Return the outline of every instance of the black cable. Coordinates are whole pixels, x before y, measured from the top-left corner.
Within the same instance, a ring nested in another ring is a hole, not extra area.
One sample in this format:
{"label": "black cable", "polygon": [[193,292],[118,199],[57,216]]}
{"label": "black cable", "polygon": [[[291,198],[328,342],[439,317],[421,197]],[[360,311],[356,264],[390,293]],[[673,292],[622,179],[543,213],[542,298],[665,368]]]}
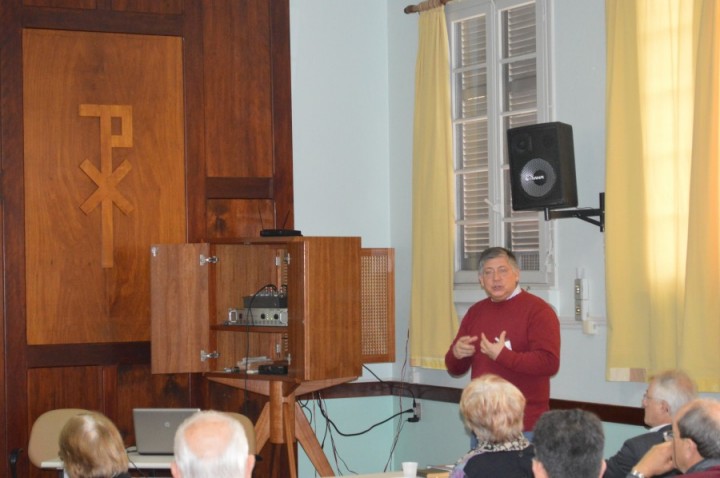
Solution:
{"label": "black cable", "polygon": [[323,416],[328,423],[334,428],[336,432],[342,436],[346,437],[350,437],[362,435],[370,431],[376,427],[385,423],[397,417],[407,413],[414,413],[414,409],[408,409],[397,413],[384,420],[374,424],[365,430],[360,432],[352,433],[345,433],[340,431],[335,424],[329,417],[323,407],[321,405],[320,411]]}
{"label": "black cable", "polygon": [[[417,401],[414,393],[411,388],[407,388],[404,386],[405,382],[401,382],[402,386],[400,388],[401,390],[405,390],[409,392],[412,397],[413,402],[412,403],[412,409],[413,417],[408,418],[407,422],[415,423],[419,422],[420,419],[415,412],[417,405]],[[370,372],[380,383],[387,384],[379,377],[369,368],[363,363],[363,368]]]}
{"label": "black cable", "polygon": [[329,435],[332,446],[333,456],[337,470],[340,471],[340,462],[344,466],[345,470],[353,474],[358,474],[357,471],[351,469],[348,465],[346,461],[339,455],[336,444],[335,439],[329,426],[331,422],[327,417],[324,400],[320,392],[316,392],[317,399],[316,403],[317,403],[321,413],[326,419],[326,426],[325,424],[326,432]]}
{"label": "black cable", "polygon": [[127,456],[128,454],[128,459],[129,465],[143,477],[148,477],[148,475],[140,468],[138,466],[135,462],[133,462],[129,455],[130,451],[132,450],[137,451],[137,447],[132,446],[125,449]]}
{"label": "black cable", "polygon": [[248,404],[249,399],[248,382],[248,372],[250,364],[249,358],[250,350],[250,328],[253,320],[252,313],[252,307],[256,297],[263,291],[267,289],[277,290],[277,287],[273,284],[266,284],[259,289],[252,295],[247,307],[248,317],[245,318],[246,347],[245,362],[245,370],[244,368],[245,375],[244,382],[245,382],[243,398],[243,413],[247,416],[249,415]]}

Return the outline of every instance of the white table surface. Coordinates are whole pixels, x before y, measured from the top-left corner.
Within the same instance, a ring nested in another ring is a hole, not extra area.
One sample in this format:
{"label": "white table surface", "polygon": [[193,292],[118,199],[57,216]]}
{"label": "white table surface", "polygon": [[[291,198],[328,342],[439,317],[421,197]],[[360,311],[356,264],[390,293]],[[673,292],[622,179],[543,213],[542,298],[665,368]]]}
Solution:
{"label": "white table surface", "polygon": [[[389,472],[369,474],[355,475],[349,475],[353,478],[403,478],[403,471],[392,471],[394,472]],[[334,477],[325,477],[328,478],[336,478]]]}
{"label": "white table surface", "polygon": [[[174,459],[174,455],[142,455],[135,452],[128,452],[128,456],[130,463],[129,469],[170,469],[170,465]],[[45,461],[41,463],[43,469],[63,469],[63,462],[58,458]]]}

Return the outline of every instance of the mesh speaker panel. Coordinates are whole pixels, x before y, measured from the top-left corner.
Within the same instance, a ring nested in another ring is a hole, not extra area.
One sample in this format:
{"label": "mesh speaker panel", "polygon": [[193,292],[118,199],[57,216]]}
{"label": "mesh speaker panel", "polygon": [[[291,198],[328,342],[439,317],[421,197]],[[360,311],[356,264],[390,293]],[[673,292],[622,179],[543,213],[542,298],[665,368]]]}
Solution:
{"label": "mesh speaker panel", "polygon": [[361,249],[361,347],[363,363],[393,362],[395,358],[394,348],[395,344],[394,329],[394,249]]}

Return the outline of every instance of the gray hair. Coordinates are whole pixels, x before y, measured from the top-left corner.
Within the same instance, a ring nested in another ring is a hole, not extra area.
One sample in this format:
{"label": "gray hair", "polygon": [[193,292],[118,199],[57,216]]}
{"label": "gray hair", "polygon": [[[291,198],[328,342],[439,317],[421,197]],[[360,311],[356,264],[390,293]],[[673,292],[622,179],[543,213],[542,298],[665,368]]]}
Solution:
{"label": "gray hair", "polygon": [[709,399],[697,399],[688,404],[687,408],[683,408],[684,413],[677,422],[678,430],[681,438],[689,438],[696,444],[698,453],[705,459],[716,459],[720,458],[720,402]]}
{"label": "gray hair", "polygon": [[[178,429],[175,436],[174,447],[175,463],[184,478],[241,478],[245,476],[248,454],[248,444],[244,430],[238,421],[222,413],[214,411],[202,411],[194,414],[183,422]],[[211,436],[223,435],[224,442],[212,449],[199,450],[196,443],[188,439],[188,432],[199,433]]]}
{"label": "gray hair", "polygon": [[697,394],[696,386],[692,379],[683,370],[667,370],[650,378],[650,383],[655,385],[653,393],[653,398],[664,401],[668,404],[670,417],[673,417],[683,406],[696,398]]}
{"label": "gray hair", "polygon": [[516,270],[519,270],[519,266],[517,262],[516,258],[513,252],[508,249],[501,247],[491,247],[484,250],[481,254],[478,261],[478,270],[481,274],[485,264],[489,260],[494,259],[500,257],[506,257],[511,266]]}
{"label": "gray hair", "polygon": [[508,381],[494,374],[486,374],[474,379],[465,387],[460,400],[460,409],[466,425],[472,430],[480,442],[500,443],[518,438],[522,433],[524,411],[526,400],[521,391],[514,385]]}

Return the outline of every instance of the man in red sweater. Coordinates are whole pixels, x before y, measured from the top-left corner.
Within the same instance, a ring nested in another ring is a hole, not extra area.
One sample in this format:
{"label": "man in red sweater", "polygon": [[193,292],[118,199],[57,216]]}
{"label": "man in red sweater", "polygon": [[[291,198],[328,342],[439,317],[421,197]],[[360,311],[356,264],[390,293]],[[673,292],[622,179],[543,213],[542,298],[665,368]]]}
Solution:
{"label": "man in red sweater", "polygon": [[459,330],[445,357],[445,365],[452,376],[462,375],[470,369],[472,379],[487,373],[497,374],[517,386],[526,398],[523,430],[530,433],[541,414],[549,410],[550,378],[559,370],[560,338],[559,323],[556,313],[545,301],[519,288],[520,270],[513,253],[501,247],[491,247],[482,253],[479,262],[479,282],[489,297],[473,305],[462,320]]}

